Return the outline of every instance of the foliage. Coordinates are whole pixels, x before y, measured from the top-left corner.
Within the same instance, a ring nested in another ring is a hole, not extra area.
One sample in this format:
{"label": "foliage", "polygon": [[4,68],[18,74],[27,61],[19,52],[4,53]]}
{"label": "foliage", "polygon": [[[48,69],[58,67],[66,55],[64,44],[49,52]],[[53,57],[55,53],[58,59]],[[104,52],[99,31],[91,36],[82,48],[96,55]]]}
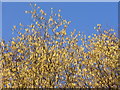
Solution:
{"label": "foliage", "polygon": [[[24,25],[20,23],[19,27],[13,25],[13,29],[12,29],[14,33],[18,33],[17,37],[12,38],[12,39],[13,40],[6,43],[3,39],[0,43],[1,43],[0,49],[1,48],[2,55],[0,56],[1,60],[1,66],[3,67],[2,72],[2,87],[5,88],[10,88],[8,87],[17,88],[39,88],[37,87],[46,88],[86,88],[88,87],[99,88],[103,87],[108,88],[118,88],[119,86],[118,79],[119,81],[119,58],[120,50],[118,46],[119,46],[119,40],[116,35],[117,34],[110,32],[114,30],[113,29],[101,31],[101,26],[99,23],[95,29],[98,31],[98,34],[93,34],[93,36],[88,36],[88,38],[84,37],[86,36],[80,33],[80,32],[76,34],[76,30],[75,30],[69,35],[68,36],[66,32],[67,28],[71,22],[71,21],[64,20],[60,14],[61,10],[57,11],[60,13],[55,14],[51,8],[51,14],[50,16],[46,13],[39,7],[35,4],[34,5],[30,4],[32,8],[32,11],[25,11],[25,13],[29,13],[32,14],[33,22],[31,25]],[[82,45],[77,44],[81,41]]]}

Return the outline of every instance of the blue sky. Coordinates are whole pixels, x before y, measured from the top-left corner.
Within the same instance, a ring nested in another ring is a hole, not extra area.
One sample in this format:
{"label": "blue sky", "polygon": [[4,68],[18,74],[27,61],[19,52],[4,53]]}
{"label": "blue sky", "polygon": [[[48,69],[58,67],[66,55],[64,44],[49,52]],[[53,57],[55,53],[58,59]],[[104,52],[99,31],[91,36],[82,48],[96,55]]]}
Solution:
{"label": "blue sky", "polygon": [[[61,13],[64,19],[72,21],[68,29],[68,33],[69,32],[73,31],[73,29],[77,29],[77,31],[79,31],[83,32],[87,35],[91,35],[92,33],[96,33],[94,29],[94,25],[95,26],[98,24],[102,24],[103,28],[106,29],[112,28],[116,29],[116,33],[117,32],[118,18],[118,3],[116,2],[73,2],[75,3],[71,2],[40,2],[36,4],[39,5],[47,14],[47,12],[49,13],[50,12],[50,8],[54,8],[54,9],[56,13],[58,9],[61,9],[62,11]],[[27,10],[31,10],[30,5],[29,7],[29,2],[20,2],[22,3],[14,2],[3,2],[2,5],[2,38],[6,40],[7,41],[11,39],[13,37],[11,29],[12,29],[13,25],[14,25],[18,26],[21,21],[24,24],[30,24],[32,21],[31,17],[29,14],[25,14],[24,11]]]}
{"label": "blue sky", "polygon": [[3,2],[119,2],[119,0],[0,0]]}

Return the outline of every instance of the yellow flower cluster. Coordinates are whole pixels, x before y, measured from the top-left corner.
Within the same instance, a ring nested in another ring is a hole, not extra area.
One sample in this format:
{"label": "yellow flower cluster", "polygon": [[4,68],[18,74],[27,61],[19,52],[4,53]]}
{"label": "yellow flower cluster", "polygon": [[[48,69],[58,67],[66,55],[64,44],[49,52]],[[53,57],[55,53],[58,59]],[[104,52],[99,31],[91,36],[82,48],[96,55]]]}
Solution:
{"label": "yellow flower cluster", "polygon": [[[18,31],[19,37],[12,38],[15,39],[9,42],[11,43],[6,43],[2,41],[0,47],[2,54],[0,57],[1,59],[1,63],[3,70],[1,74],[2,74],[2,88],[40,88],[38,87],[47,88],[56,88],[54,87],[63,88],[87,88],[89,87],[98,88],[102,87],[107,88],[117,88],[119,85],[117,78],[118,80],[118,71],[119,67],[118,66],[119,58],[120,51],[118,45],[119,45],[119,41],[115,34],[113,34],[106,30],[101,34],[92,34],[95,36],[89,35],[87,39],[86,36],[80,33],[76,34],[76,29],[69,35],[67,35],[67,28],[71,21],[66,21],[68,20],[63,19],[60,13],[56,14],[52,13],[52,15],[47,15],[39,6],[38,8],[36,4],[32,6],[33,10],[34,11],[26,11],[26,13],[30,13],[34,16],[33,19],[36,22],[29,25],[24,25],[20,24],[22,30],[25,30],[25,33]],[[40,12],[40,16],[41,17],[37,18],[39,13],[37,12]],[[101,27],[101,23],[96,26]],[[45,16],[45,15],[49,17],[49,18],[48,20]],[[13,29],[19,29],[14,26]],[[82,45],[79,45],[79,42],[82,42]],[[62,29],[58,29],[61,25]],[[57,20],[55,15],[57,15]]]}

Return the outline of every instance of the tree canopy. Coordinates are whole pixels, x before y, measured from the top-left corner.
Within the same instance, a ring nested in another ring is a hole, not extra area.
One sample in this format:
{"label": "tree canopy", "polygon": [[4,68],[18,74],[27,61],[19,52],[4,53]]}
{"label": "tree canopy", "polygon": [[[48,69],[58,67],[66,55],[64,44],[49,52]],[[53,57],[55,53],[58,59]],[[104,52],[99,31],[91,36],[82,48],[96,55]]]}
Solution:
{"label": "tree canopy", "polygon": [[[51,7],[51,15],[49,15],[40,7],[35,4],[30,4],[33,10],[29,11],[25,11],[25,13],[31,14],[33,21],[31,25],[24,25],[21,23],[17,26],[13,26],[13,32],[18,34],[18,37],[13,37],[11,41],[5,43],[5,39],[0,42],[1,56],[0,55],[1,60],[2,80],[2,88],[103,88],[101,87],[108,88],[118,88],[120,84],[119,83],[120,78],[119,77],[119,56],[120,52],[119,41],[113,29],[105,30],[101,30],[101,24],[98,24],[94,29],[99,33],[95,34],[91,34],[89,37],[80,32],[76,32],[76,29],[73,30],[69,36],[66,31],[71,21],[68,21],[61,16],[60,11],[62,10],[58,10],[58,13],[53,13],[53,9]],[[81,41],[81,45],[79,44]]]}

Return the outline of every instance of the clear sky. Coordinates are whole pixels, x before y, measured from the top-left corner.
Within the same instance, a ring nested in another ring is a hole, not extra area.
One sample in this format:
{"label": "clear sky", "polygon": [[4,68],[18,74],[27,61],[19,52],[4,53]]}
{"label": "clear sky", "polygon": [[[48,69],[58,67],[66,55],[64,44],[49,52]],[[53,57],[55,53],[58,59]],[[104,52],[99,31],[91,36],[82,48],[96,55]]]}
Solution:
{"label": "clear sky", "polygon": [[[87,35],[91,35],[92,33],[96,33],[94,29],[94,25],[95,26],[98,24],[102,24],[103,28],[105,29],[112,28],[117,29],[118,23],[118,3],[116,2],[73,2],[75,3],[71,2],[40,2],[36,4],[39,5],[47,14],[47,12],[49,13],[50,12],[50,8],[55,8],[53,9],[57,12],[58,9],[61,9],[62,11],[61,13],[64,19],[72,21],[68,29],[68,33],[69,32],[73,31],[74,27],[78,31],[84,32]],[[13,25],[19,25],[20,21],[21,22],[24,24],[29,24],[33,21],[32,20],[29,14],[25,14],[24,11],[27,10],[31,10],[31,7],[29,6],[29,2],[20,2],[22,3],[14,2],[3,2],[2,5],[2,38],[6,40],[7,41],[11,39],[13,37],[11,29],[12,29]],[[117,30],[116,31],[117,33]]]}
{"label": "clear sky", "polygon": [[118,2],[120,0],[0,0],[3,2]]}

